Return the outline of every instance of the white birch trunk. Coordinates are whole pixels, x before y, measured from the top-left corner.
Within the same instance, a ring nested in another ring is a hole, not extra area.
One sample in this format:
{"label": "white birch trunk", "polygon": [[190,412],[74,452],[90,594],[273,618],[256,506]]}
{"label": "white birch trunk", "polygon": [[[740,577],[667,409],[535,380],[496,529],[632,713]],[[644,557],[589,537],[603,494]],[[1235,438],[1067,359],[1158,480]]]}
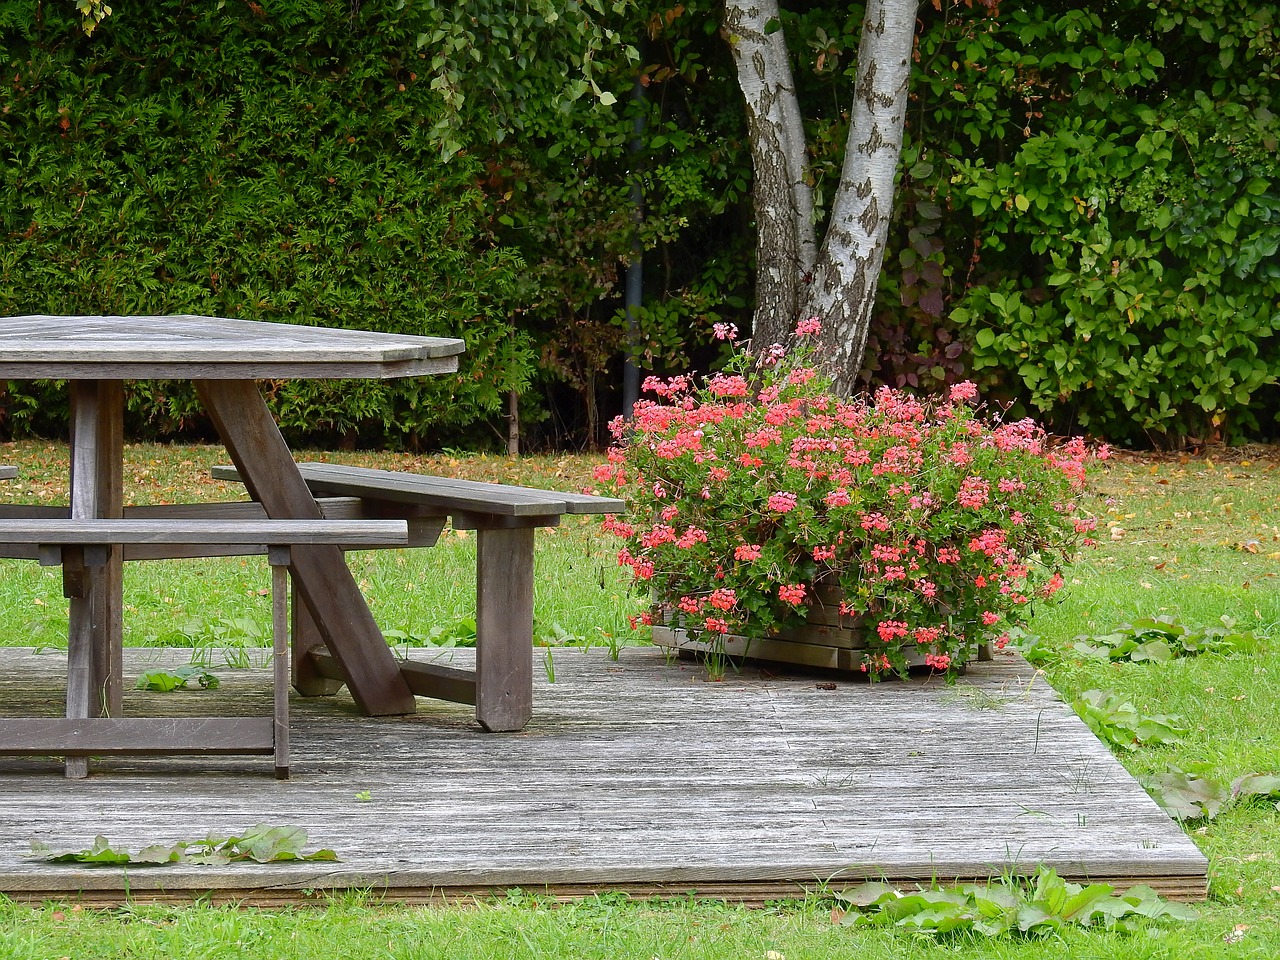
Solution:
{"label": "white birch trunk", "polygon": [[862,361],[886,244],[902,141],[918,0],[869,0],[859,48],[857,76],[842,172],[827,232],[814,269],[813,283],[807,287],[806,312],[821,317],[823,325],[820,347],[842,394],[853,393]]}
{"label": "white birch trunk", "polygon": [[725,28],[735,61],[739,83],[745,97],[754,173],[753,199],[757,225],[757,299],[753,324],[753,338],[760,347],[782,340],[793,326],[801,307],[803,278],[813,270],[817,249],[811,184],[807,182],[806,142],[784,34],[780,28],[777,0],[726,0]]}

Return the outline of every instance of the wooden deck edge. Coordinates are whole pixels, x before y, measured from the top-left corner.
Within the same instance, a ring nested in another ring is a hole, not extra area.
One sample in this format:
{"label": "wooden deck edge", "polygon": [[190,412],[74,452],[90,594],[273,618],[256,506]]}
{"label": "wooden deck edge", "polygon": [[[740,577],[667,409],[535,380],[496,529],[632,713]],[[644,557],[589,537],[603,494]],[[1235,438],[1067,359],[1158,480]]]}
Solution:
{"label": "wooden deck edge", "polygon": [[[9,889],[0,877],[0,897],[19,904],[72,903],[91,908],[112,908],[136,903],[190,904],[196,902],[258,908],[283,908],[307,905],[324,907],[337,898],[351,895],[366,898],[370,904],[404,906],[464,904],[501,898],[515,890],[561,904],[605,894],[620,893],[637,900],[692,898],[755,906],[782,900],[822,899],[870,880],[885,880],[900,889],[926,888],[935,883],[942,886],[965,882],[986,882],[987,877],[890,877],[866,875],[838,881],[745,881],[519,884],[444,884],[432,886],[403,886],[375,883],[301,887],[239,887],[141,888],[133,884],[120,889]],[[1108,877],[1062,874],[1063,878],[1074,883],[1107,883],[1121,891],[1140,885],[1149,886],[1165,899],[1197,903],[1207,899],[1208,887],[1204,874]]]}

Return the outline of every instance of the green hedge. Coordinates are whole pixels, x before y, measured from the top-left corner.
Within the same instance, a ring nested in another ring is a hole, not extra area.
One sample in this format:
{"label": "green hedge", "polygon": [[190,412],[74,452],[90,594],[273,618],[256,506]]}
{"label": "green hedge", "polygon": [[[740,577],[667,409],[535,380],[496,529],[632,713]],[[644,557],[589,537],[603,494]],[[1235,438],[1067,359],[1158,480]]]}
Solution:
{"label": "green hedge", "polygon": [[[481,421],[533,376],[535,352],[511,323],[520,281],[520,259],[489,240],[479,164],[460,155],[445,164],[427,135],[440,107],[419,67],[413,5],[292,1],[267,3],[124,2],[89,40],[78,32],[71,4],[0,3],[0,314],[203,314],[463,338],[468,346],[461,375],[379,383],[290,382],[268,386],[283,427],[295,440],[327,442],[339,437],[392,444],[417,444]],[[191,424],[198,410],[188,387],[154,382],[131,392],[132,427],[158,436]],[[4,411],[9,433],[43,431],[63,422],[55,386],[12,383]]]}
{"label": "green hedge", "polygon": [[[950,201],[958,223],[971,223],[979,240],[976,284],[956,297],[951,317],[972,340],[974,369],[1016,391],[1041,415],[1112,438],[1163,445],[1274,435],[1280,399],[1275,387],[1280,369],[1280,164],[1277,154],[1277,49],[1249,50],[1251,12],[1168,2],[1163,20],[1132,1],[1128,23],[1076,8],[1057,15],[1047,6],[1002,15],[1001,29],[976,50],[1025,91],[1025,130],[998,152],[976,137],[978,159],[950,157]],[[1194,9],[1210,19],[1189,31],[1178,9]]]}

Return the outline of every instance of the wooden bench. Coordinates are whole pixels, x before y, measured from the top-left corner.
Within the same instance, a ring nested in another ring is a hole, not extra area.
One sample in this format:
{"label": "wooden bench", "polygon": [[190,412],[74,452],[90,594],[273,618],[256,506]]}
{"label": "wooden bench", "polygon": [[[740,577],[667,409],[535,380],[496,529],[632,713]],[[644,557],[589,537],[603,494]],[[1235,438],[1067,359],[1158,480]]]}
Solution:
{"label": "wooden bench", "polygon": [[[411,690],[418,695],[475,705],[477,721],[488,731],[518,731],[526,725],[532,713],[534,529],[559,524],[562,515],[620,513],[626,502],[611,498],[342,465],[310,462],[298,466],[313,495],[359,498],[369,515],[422,520],[447,517],[455,529],[477,530],[476,613],[477,650],[475,672],[433,664],[405,663],[401,669]],[[343,675],[303,612],[294,618],[293,663],[295,688],[305,695],[322,695],[336,691]],[[239,476],[233,467],[214,467],[213,477],[235,481]]]}
{"label": "wooden bench", "polygon": [[335,544],[348,548],[409,544],[408,523],[392,520],[282,520],[260,519],[220,520],[181,518],[124,519],[0,518],[0,542],[13,547],[34,547],[42,564],[63,566],[64,594],[73,602],[93,602],[94,583],[113,545],[143,545],[201,551],[226,546],[267,555],[272,568],[272,617],[274,684],[274,712],[271,718],[149,718],[91,717],[88,684],[92,651],[88,629],[69,637],[67,712],[66,719],[5,719],[0,725],[0,755],[51,755],[67,757],[69,777],[85,776],[90,755],[237,754],[272,754],[278,779],[289,775],[288,699],[289,677],[287,574],[292,545]]}

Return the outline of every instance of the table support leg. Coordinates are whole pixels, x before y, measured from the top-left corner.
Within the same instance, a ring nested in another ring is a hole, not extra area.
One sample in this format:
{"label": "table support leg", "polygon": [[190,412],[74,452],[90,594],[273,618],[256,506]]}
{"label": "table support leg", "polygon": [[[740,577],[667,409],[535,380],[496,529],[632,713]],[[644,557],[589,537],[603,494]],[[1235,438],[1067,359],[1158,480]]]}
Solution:
{"label": "table support leg", "polygon": [[[119,714],[122,697],[122,553],[118,545],[109,551],[105,567],[64,571],[65,591],[70,599],[69,622],[67,718],[80,719]],[[72,381],[70,389],[71,417],[70,507],[72,518],[117,518],[123,515],[122,469],[123,443],[123,384],[119,381],[89,381]],[[66,760],[66,774],[70,779],[88,776],[88,760],[81,757]]]}
{"label": "table support leg", "polygon": [[290,547],[269,547],[269,558],[272,574],[273,700],[274,708],[273,731],[275,774],[277,779],[289,779],[290,732],[288,704],[290,671],[288,641],[289,618],[288,613],[288,567]]}
{"label": "table support leg", "polygon": [[[123,548],[119,545],[110,545],[101,573],[100,589],[95,589],[94,619],[100,638],[94,647],[95,709],[96,716],[122,716],[123,684]],[[98,517],[115,519],[123,517],[123,432],[124,386],[122,381],[99,381],[98,498]]]}
{"label": "table support leg", "polygon": [[[321,636],[345,674],[349,690],[361,712],[371,716],[410,714],[416,709],[415,700],[346,563],[340,547],[325,544],[294,547],[290,568],[293,581]],[[196,381],[195,387],[250,495],[261,504],[271,518],[321,519],[322,515],[296,465],[263,398],[252,381],[207,381]]]}
{"label": "table support leg", "polygon": [[480,530],[478,534],[477,581],[477,637],[476,716],[479,723],[490,732],[522,730],[532,715],[534,528]]}
{"label": "table support leg", "polygon": [[337,693],[344,686],[342,682],[326,678],[317,671],[309,655],[314,650],[321,652],[325,651],[325,643],[305,603],[301,602],[295,590],[291,607],[292,624],[290,633],[292,656],[292,686],[303,697],[329,696]]}

